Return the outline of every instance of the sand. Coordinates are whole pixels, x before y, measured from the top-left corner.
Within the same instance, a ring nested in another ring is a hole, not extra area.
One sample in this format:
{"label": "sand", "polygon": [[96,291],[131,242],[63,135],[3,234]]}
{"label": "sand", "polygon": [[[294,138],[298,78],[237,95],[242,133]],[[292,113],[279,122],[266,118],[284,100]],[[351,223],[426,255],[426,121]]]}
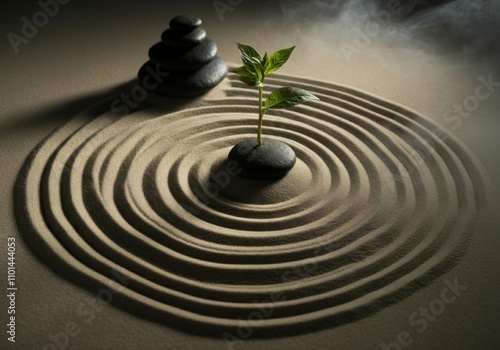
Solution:
{"label": "sand", "polygon": [[[498,97],[485,100],[474,114],[456,129],[443,118],[443,111],[473,93],[480,75],[497,74],[490,64],[461,65],[450,56],[433,65],[377,42],[350,62],[330,54],[323,41],[307,40],[278,26],[271,36],[270,21],[254,32],[243,31],[242,22],[258,19],[258,12],[248,19],[249,7],[237,9],[220,23],[210,5],[205,10],[208,34],[219,44],[220,56],[235,65],[237,55],[233,41],[258,41],[271,50],[289,44],[281,42],[284,34],[298,49],[289,67],[266,83],[268,89],[285,85],[301,86],[322,99],[285,111],[267,112],[263,136],[288,142],[299,157],[294,169],[281,181],[255,181],[229,176],[224,159],[232,145],[256,132],[255,94],[231,75],[213,91],[197,99],[163,99],[153,95],[126,117],[109,110],[113,99],[135,87],[134,75],[166,22],[159,13],[127,38],[105,20],[89,31],[95,35],[79,34],[80,23],[54,22],[18,56],[5,56],[8,106],[2,119],[3,213],[4,235],[17,237],[19,266],[18,341],[12,348],[42,348],[75,321],[81,332],[68,338],[72,349],[226,349],[285,349],[380,349],[406,331],[411,337],[410,349],[496,348],[499,303],[497,298],[498,238],[494,214],[498,204],[496,172],[500,169],[496,150]],[[423,307],[429,308],[456,279],[467,288],[421,332],[408,319]],[[41,59],[38,71],[28,70],[32,56],[42,58],[48,44],[55,54]],[[56,66],[53,59],[73,52],[80,68],[75,70],[72,61]],[[74,29],[72,41],[58,48],[60,29]],[[92,312],[89,300],[98,300],[104,304]],[[130,48],[142,46],[143,52],[130,53]],[[78,56],[83,48],[95,56]],[[128,8],[129,26],[136,21]],[[383,62],[371,51],[383,52]],[[184,4],[175,14],[189,9]]]}
{"label": "sand", "polygon": [[[341,86],[277,74],[267,82],[267,86],[293,85],[310,91],[322,100],[287,111],[270,112],[266,119],[266,137],[288,142],[297,152],[298,164],[287,176],[276,181],[247,180],[231,174],[226,168],[226,157],[233,144],[255,133],[253,97],[234,75],[196,103],[154,108],[159,99],[146,101],[148,107],[125,116],[107,110],[108,100],[73,118],[40,144],[23,168],[16,189],[16,219],[33,250],[54,269],[92,290],[110,284],[109,271],[118,271],[129,284],[120,295],[122,306],[159,322],[216,337],[244,326],[241,316],[254,317],[255,336],[273,337],[330,327],[365,317],[415,292],[449,270],[464,253],[474,226],[477,209],[486,206],[485,190],[478,162],[456,138],[417,113],[367,94]],[[267,316],[254,310],[269,310]]]}

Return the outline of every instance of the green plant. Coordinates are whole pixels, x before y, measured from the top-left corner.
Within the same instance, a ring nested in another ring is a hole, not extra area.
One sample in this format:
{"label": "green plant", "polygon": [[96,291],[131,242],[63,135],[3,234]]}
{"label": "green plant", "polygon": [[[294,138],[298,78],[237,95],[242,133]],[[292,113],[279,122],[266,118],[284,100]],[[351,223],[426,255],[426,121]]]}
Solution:
{"label": "green plant", "polygon": [[288,108],[305,102],[309,100],[319,100],[316,96],[302,89],[293,87],[283,87],[272,91],[263,105],[262,99],[265,80],[267,76],[276,71],[287,62],[295,46],[280,50],[268,56],[267,51],[262,57],[253,47],[237,43],[240,54],[243,64],[243,66],[237,68],[231,69],[231,72],[238,74],[241,81],[250,86],[258,88],[259,96],[259,117],[257,133],[257,140],[259,145],[262,145],[262,126],[265,113],[270,109],[279,109]]}

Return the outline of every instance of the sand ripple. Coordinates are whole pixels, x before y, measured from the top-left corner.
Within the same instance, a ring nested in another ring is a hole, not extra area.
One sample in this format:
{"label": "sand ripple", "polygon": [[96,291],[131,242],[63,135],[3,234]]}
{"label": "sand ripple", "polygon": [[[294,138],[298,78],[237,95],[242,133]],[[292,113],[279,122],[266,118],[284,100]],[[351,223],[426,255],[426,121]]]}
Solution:
{"label": "sand ripple", "polygon": [[16,216],[28,242],[44,261],[66,277],[95,291],[109,282],[112,270],[119,271],[129,281],[126,289],[116,297],[116,303],[146,317],[194,332],[218,335],[245,325],[249,317],[257,336],[276,336],[294,331],[303,332],[348,322],[372,313],[412,293],[453,266],[464,252],[484,190],[475,160],[456,139],[413,111],[343,86],[279,75],[267,83],[271,86],[291,85],[307,89],[322,100],[285,111],[269,112],[264,123],[266,136],[287,142],[297,152],[297,164],[289,175],[277,182],[251,180],[228,176],[224,158],[235,143],[255,134],[255,96],[231,77],[221,84],[219,97],[210,96],[178,108],[167,106],[144,109],[123,117],[107,111],[109,100],[84,112],[43,141],[27,160],[16,187]]}

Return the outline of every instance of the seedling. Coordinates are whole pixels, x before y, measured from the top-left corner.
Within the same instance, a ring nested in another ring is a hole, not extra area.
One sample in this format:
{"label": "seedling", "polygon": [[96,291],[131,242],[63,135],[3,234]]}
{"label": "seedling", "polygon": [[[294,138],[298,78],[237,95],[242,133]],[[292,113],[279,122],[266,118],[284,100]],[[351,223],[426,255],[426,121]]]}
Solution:
{"label": "seedling", "polygon": [[302,89],[294,87],[285,87],[279,88],[271,92],[263,104],[262,99],[265,80],[267,76],[275,72],[287,62],[295,46],[280,50],[268,56],[267,51],[262,57],[253,47],[237,43],[238,49],[244,66],[232,69],[231,72],[238,74],[241,81],[250,86],[258,88],[259,100],[259,116],[257,134],[257,142],[260,147],[262,144],[262,126],[265,113],[270,109],[282,109],[292,107],[310,100],[319,100],[316,96]]}

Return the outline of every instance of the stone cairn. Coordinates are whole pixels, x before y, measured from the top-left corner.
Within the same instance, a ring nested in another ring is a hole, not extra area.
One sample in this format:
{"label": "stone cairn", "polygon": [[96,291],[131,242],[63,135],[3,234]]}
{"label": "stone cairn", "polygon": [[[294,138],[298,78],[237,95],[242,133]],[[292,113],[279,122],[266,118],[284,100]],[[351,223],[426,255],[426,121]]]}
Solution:
{"label": "stone cairn", "polygon": [[161,34],[161,41],[152,46],[149,50],[149,61],[142,66],[138,74],[139,80],[147,90],[153,89],[162,94],[174,96],[195,96],[206,92],[221,82],[228,72],[227,66],[222,59],[217,56],[217,48],[216,43],[206,37],[206,31],[201,27],[202,19],[192,16],[181,15],[172,18],[167,29]]}

